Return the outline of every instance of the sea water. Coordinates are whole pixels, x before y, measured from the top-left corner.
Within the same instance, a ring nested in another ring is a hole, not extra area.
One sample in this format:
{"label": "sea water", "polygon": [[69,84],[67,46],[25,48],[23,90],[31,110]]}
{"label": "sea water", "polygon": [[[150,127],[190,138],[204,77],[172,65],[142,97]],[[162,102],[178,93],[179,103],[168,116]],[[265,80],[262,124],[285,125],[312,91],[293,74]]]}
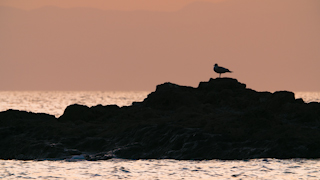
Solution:
{"label": "sea water", "polygon": [[[320,160],[296,159],[283,160],[275,159],[230,160],[205,160],[201,161],[187,160],[173,160],[169,159],[155,160],[136,160],[114,159],[99,161],[86,161],[80,156],[69,159],[56,161],[32,161],[10,160],[0,160],[0,179],[141,179],[145,180],[150,179],[249,179],[320,179]],[[61,116],[68,105],[75,104],[81,104],[89,106],[116,104],[119,106],[126,106],[130,105],[135,101],[142,101],[150,92],[35,92],[17,92],[7,91],[5,92],[0,92],[0,111],[4,111],[8,109],[15,109],[34,112],[39,112],[51,114],[57,117]],[[296,98],[302,98],[306,102],[316,101],[320,103],[320,92],[295,92]]]}
{"label": "sea water", "polygon": [[137,92],[123,92],[119,91],[115,92],[89,91],[78,91],[74,92],[70,91],[58,91],[54,92],[50,91],[0,91],[0,111],[4,111],[10,109],[15,109],[19,110],[50,114],[58,117],[62,115],[66,107],[72,104],[77,104],[86,105],[90,107],[98,105],[108,105],[115,104],[119,106],[127,106],[131,105],[135,101],[143,101],[147,96],[150,92],[143,91]]}

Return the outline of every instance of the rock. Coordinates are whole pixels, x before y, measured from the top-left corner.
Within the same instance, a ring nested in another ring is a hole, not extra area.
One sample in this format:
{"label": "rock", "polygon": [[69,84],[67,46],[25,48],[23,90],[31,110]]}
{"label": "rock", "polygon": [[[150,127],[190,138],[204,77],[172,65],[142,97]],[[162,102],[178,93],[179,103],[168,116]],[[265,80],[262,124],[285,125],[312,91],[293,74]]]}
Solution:
{"label": "rock", "polygon": [[269,100],[268,104],[268,108],[270,108],[274,110],[279,110],[284,104],[289,103],[294,103],[295,101],[294,93],[293,92],[283,91],[278,91],[273,93],[271,98]]}
{"label": "rock", "polygon": [[87,160],[106,160],[114,157],[136,159],[146,158],[199,159],[239,159],[262,158],[320,158],[320,103],[314,102],[306,103],[301,99],[294,99],[294,93],[288,91],[266,92],[260,92],[250,89],[235,79],[227,78],[211,79],[207,82],[200,82],[197,88],[168,83],[161,84],[142,102],[136,102],[131,106],[119,107],[115,105],[89,107],[81,105],[72,105],[67,107],[63,115],[58,118],[45,114],[11,110],[0,112],[0,159],[72,159],[72,157],[80,157]]}
{"label": "rock", "polygon": [[82,105],[74,104],[69,106],[68,106],[65,110],[62,116],[60,116],[59,121],[72,121],[87,120],[90,115],[91,115],[90,108],[88,106]]}
{"label": "rock", "polygon": [[191,87],[182,87],[175,84],[169,83],[163,83],[165,84],[158,85],[155,92],[152,93],[148,95],[148,97],[144,100],[143,104],[148,107],[150,107],[165,110],[171,110],[176,109],[182,106],[194,106],[198,104],[198,100],[193,94],[195,89]]}
{"label": "rock", "polygon": [[77,121],[93,121],[102,116],[111,116],[118,112],[118,111],[120,108],[116,105],[112,105],[104,106],[100,105],[94,106],[90,108],[86,106],[82,105],[74,104],[69,106],[68,106],[61,117],[59,117],[59,121],[63,122],[70,121],[76,122]]}
{"label": "rock", "polygon": [[220,78],[212,79],[212,78],[208,81],[210,82],[200,82],[198,88],[199,90],[214,91],[219,91],[228,89],[230,90],[234,90],[245,89],[246,87],[246,85],[238,82],[236,79],[228,78]]}
{"label": "rock", "polygon": [[89,137],[79,141],[78,145],[76,146],[79,150],[87,152],[94,151],[92,152],[98,151],[102,151],[104,146],[107,142],[104,138],[96,137]]}

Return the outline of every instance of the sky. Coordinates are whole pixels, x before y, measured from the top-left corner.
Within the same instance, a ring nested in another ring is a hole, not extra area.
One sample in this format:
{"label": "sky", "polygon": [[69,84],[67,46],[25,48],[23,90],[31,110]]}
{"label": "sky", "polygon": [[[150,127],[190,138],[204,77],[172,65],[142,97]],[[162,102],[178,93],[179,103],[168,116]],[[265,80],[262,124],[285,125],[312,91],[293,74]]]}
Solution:
{"label": "sky", "polygon": [[[0,0],[0,6],[6,6],[20,8],[18,9],[30,10],[43,7],[44,6],[54,6],[63,8],[82,7],[86,7],[107,10],[133,11],[139,10],[156,11],[174,11],[178,10],[191,3],[199,1],[200,0]],[[202,0],[202,2],[220,2],[225,0]]]}
{"label": "sky", "polygon": [[220,76],[212,71],[215,63],[230,69],[233,73],[223,74],[222,77],[234,78],[257,91],[276,91],[280,90],[297,91],[320,91],[320,0],[314,0],[173,0],[66,0],[0,0],[0,91],[13,91],[41,90],[52,91],[87,90],[110,91],[153,91],[157,85],[166,82],[197,87],[200,81],[205,81]]}

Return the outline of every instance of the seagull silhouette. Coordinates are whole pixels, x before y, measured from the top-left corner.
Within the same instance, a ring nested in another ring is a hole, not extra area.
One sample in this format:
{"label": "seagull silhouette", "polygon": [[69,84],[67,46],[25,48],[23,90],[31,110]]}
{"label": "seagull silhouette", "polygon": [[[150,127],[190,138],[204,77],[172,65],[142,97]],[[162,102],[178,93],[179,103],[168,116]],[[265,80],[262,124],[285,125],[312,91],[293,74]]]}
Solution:
{"label": "seagull silhouette", "polygon": [[213,70],[217,73],[219,73],[219,79],[221,77],[221,73],[225,73],[228,72],[232,73],[233,72],[228,69],[223,67],[218,66],[218,64],[215,64]]}

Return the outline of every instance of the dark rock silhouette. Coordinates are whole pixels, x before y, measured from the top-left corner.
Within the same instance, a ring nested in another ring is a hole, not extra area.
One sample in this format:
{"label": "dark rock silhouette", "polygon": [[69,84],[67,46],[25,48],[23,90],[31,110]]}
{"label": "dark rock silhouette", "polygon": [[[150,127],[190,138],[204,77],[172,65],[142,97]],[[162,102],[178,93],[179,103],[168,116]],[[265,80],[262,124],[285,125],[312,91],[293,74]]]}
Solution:
{"label": "dark rock silhouette", "polygon": [[258,92],[251,89],[247,89],[245,84],[239,83],[236,79],[226,78],[211,79],[207,82],[201,82],[197,88],[182,86],[170,83],[165,83],[157,86],[156,91],[150,93],[143,102],[134,102],[132,106],[119,107],[115,105],[104,106],[98,105],[90,108],[82,105],[72,105],[67,107],[63,115],[58,118],[50,115],[12,110],[0,112],[0,159],[60,159],[69,158],[74,155],[84,155],[89,160],[101,160],[115,157],[135,159],[147,158],[200,159],[237,159],[260,158],[320,158],[320,104],[316,102],[306,103],[301,99],[295,99],[294,93],[286,91],[271,92]]}

